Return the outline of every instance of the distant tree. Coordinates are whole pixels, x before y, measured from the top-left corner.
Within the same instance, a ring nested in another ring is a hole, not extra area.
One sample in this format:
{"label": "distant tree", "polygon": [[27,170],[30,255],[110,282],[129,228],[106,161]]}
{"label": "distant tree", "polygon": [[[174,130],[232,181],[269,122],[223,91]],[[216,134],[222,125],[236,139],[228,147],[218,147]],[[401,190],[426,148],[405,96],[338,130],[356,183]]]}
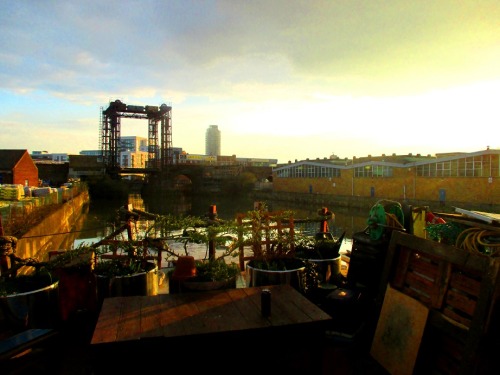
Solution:
{"label": "distant tree", "polygon": [[223,185],[222,189],[225,193],[234,195],[248,192],[252,191],[257,180],[256,176],[250,172],[244,172],[232,179],[228,179]]}

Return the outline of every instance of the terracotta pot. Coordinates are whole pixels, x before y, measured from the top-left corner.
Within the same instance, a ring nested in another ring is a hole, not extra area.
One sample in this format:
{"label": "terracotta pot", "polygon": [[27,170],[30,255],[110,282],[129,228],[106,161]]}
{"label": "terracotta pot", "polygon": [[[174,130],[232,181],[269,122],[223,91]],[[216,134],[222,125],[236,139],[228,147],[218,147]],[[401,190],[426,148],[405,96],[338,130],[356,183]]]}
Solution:
{"label": "terracotta pot", "polygon": [[172,275],[171,280],[178,281],[183,281],[192,277],[196,276],[196,267],[195,260],[193,256],[180,256],[176,262],[174,271]]}

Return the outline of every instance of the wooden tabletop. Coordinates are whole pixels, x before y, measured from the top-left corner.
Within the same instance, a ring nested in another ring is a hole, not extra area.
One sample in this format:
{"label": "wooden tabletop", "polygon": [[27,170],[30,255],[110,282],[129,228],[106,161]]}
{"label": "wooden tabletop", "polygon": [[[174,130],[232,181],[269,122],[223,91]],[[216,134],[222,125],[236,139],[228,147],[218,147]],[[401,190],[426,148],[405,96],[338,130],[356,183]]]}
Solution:
{"label": "wooden tabletop", "polygon": [[261,293],[262,287],[230,289],[197,293],[171,294],[164,294],[153,296],[112,297],[104,300],[91,342],[91,345],[117,343],[149,338],[172,338],[191,336],[203,336],[223,333],[252,331],[288,327],[304,327],[331,320],[330,316],[289,285],[265,287],[271,289],[271,316],[267,318],[261,316]]}

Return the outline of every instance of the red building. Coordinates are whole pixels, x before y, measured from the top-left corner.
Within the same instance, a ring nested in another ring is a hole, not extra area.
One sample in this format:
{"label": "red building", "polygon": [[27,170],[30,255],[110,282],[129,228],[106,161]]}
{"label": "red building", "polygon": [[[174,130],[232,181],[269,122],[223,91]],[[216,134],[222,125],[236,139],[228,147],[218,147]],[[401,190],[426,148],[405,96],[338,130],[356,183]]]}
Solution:
{"label": "red building", "polygon": [[0,184],[19,184],[25,186],[38,186],[39,182],[38,169],[27,150],[18,149],[16,150],[0,150]]}

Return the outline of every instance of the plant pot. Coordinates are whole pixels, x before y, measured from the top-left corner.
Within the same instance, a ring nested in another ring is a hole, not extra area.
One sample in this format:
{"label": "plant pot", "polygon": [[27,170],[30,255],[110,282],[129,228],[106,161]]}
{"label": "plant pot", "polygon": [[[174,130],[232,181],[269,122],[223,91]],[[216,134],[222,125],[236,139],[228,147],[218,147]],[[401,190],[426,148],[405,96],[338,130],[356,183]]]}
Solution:
{"label": "plant pot", "polygon": [[[59,281],[51,278],[48,274],[43,277],[36,276],[36,280],[31,280],[23,285],[19,285],[19,292],[0,296],[0,307],[4,316],[12,329],[17,330],[23,330],[33,328],[48,328],[55,327],[59,321],[58,299],[59,301]],[[23,283],[19,279],[30,278],[29,274],[7,282],[10,283]]]}
{"label": "plant pot", "polygon": [[251,259],[246,265],[246,270],[245,274],[247,287],[252,287],[272,285],[279,285],[286,284],[290,285],[298,290],[303,290],[305,279],[305,271],[306,267],[304,261],[296,258],[292,258],[288,260],[286,269],[280,270],[275,270],[259,268],[258,263]]}
{"label": "plant pot", "polygon": [[147,262],[146,271],[124,276],[113,276],[113,277],[96,274],[97,284],[97,291],[99,306],[101,305],[104,298],[122,296],[153,296],[158,294],[158,288],[159,284],[158,279],[158,268],[156,264],[152,262]]}
{"label": "plant pot", "polygon": [[318,273],[318,280],[319,286],[325,286],[328,284],[335,284],[338,280],[341,273],[341,257],[337,256],[336,258],[326,259],[317,259],[301,258],[316,265],[315,269]]}
{"label": "plant pot", "polygon": [[187,280],[181,283],[181,291],[187,291],[193,292],[202,291],[216,290],[227,289],[231,289],[236,288],[236,276],[226,280],[218,281],[191,281]]}
{"label": "plant pot", "polygon": [[193,256],[179,256],[174,265],[175,267],[173,273],[169,277],[169,294],[179,293],[183,291],[183,283],[188,280],[196,276],[196,265],[195,260]]}

